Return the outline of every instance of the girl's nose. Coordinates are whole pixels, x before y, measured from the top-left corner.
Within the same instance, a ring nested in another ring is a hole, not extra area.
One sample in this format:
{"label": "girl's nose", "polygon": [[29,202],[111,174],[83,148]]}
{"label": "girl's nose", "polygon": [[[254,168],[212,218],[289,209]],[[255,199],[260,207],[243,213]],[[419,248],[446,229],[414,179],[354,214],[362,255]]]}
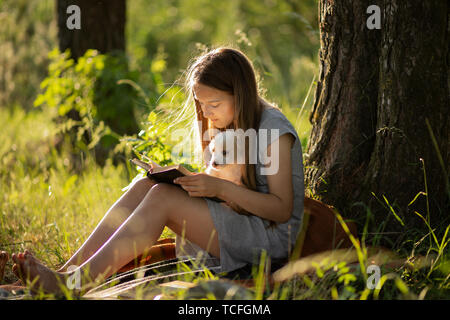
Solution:
{"label": "girl's nose", "polygon": [[211,118],[212,114],[211,112],[204,112],[204,116],[207,118]]}
{"label": "girl's nose", "polygon": [[209,108],[205,107],[203,111],[204,116],[208,118],[213,115],[211,114],[213,113],[211,113]]}

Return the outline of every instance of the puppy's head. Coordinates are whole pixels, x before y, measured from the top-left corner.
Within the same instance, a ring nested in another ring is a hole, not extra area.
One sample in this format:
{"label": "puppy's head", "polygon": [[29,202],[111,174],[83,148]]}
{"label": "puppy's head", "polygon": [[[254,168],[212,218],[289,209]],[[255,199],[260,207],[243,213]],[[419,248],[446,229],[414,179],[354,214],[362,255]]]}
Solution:
{"label": "puppy's head", "polygon": [[212,156],[211,158],[210,165],[215,168],[219,169],[219,168],[231,165],[238,165],[238,156],[244,154],[241,152],[245,152],[245,147],[240,145],[242,144],[238,138],[238,135],[233,131],[222,131],[217,134],[214,138],[209,145],[210,152]]}

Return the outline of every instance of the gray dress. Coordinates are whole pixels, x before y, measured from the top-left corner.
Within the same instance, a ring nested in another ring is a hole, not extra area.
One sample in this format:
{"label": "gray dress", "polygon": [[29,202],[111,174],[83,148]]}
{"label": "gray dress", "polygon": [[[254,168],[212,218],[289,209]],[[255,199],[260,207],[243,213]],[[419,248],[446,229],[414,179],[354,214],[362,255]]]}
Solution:
{"label": "gray dress", "polygon": [[[287,118],[278,110],[278,109],[270,108],[263,111],[259,129],[267,129],[268,133],[267,146],[284,134],[291,133],[295,138],[295,142],[291,150],[292,168],[292,179],[294,195],[294,202],[292,216],[286,223],[279,224],[274,228],[268,228],[270,222],[255,215],[248,216],[239,214],[224,204],[206,199],[209,210],[218,234],[220,249],[220,259],[214,258],[194,244],[177,236],[177,257],[193,256],[206,258],[206,265],[219,267],[220,272],[229,272],[250,264],[257,263],[263,249],[273,259],[280,259],[287,258],[295,243],[298,233],[301,229],[303,217],[304,181],[301,143],[297,133]],[[262,164],[258,156],[256,171],[257,190],[264,193],[268,193],[267,175],[261,173]],[[278,129],[280,134],[270,134],[270,129]],[[262,136],[258,133],[258,139]],[[258,148],[258,152],[264,151]]]}

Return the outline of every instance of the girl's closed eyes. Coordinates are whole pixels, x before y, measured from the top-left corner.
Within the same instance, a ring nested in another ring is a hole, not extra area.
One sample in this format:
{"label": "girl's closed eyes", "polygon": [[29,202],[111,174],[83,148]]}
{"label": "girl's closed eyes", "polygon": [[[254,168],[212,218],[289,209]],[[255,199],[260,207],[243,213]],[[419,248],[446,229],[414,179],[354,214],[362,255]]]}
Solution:
{"label": "girl's closed eyes", "polygon": [[201,110],[202,116],[210,120],[215,128],[227,128],[233,123],[235,110],[234,95],[229,92],[222,91],[207,85],[200,83],[195,83],[192,88],[194,101],[197,103]]}

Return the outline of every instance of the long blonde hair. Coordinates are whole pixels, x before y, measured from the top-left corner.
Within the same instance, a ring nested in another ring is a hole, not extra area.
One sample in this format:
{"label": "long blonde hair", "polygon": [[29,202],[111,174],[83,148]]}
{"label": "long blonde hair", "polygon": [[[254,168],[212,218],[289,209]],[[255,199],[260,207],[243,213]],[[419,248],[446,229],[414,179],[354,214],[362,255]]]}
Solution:
{"label": "long blonde hair", "polygon": [[[204,152],[210,142],[204,138],[206,132],[214,127],[210,120],[204,117],[199,102],[193,96],[193,87],[196,82],[223,91],[230,93],[234,96],[234,106],[235,106],[233,122],[226,128],[221,129],[241,129],[245,131],[249,129],[253,129],[258,130],[264,106],[264,100],[258,95],[258,86],[254,69],[250,61],[245,54],[238,50],[231,48],[221,47],[209,51],[196,58],[189,68],[186,79],[186,92],[191,96],[194,101],[197,120],[199,127],[199,135],[202,151]],[[246,140],[246,145],[245,164],[242,170],[242,181],[249,189],[256,190],[256,171],[255,164],[249,163],[249,144]]]}

